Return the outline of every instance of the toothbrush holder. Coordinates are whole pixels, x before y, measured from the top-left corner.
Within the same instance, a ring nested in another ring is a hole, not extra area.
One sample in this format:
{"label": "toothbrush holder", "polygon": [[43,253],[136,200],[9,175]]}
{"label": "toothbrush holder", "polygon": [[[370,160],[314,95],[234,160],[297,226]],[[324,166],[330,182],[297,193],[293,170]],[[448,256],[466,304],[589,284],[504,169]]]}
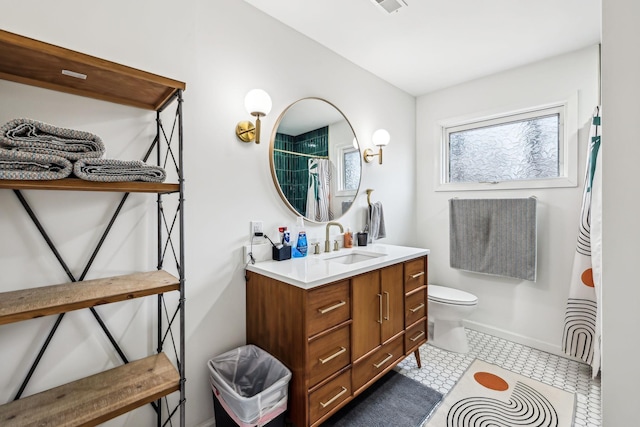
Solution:
{"label": "toothbrush holder", "polygon": [[277,261],[281,261],[291,259],[291,251],[292,247],[287,245],[285,245],[279,248],[278,248],[274,246],[272,248],[272,259]]}
{"label": "toothbrush holder", "polygon": [[358,246],[367,246],[368,240],[368,233],[366,232],[361,232],[357,233],[357,240]]}

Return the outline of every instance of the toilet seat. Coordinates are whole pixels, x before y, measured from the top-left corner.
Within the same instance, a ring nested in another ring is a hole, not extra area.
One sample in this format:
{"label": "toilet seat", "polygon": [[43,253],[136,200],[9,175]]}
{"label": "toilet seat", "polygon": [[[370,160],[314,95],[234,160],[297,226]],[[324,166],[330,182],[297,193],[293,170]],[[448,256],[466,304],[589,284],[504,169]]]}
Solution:
{"label": "toilet seat", "polygon": [[432,301],[446,304],[466,306],[471,306],[476,305],[478,300],[476,296],[470,293],[457,289],[435,285],[428,285],[428,299]]}

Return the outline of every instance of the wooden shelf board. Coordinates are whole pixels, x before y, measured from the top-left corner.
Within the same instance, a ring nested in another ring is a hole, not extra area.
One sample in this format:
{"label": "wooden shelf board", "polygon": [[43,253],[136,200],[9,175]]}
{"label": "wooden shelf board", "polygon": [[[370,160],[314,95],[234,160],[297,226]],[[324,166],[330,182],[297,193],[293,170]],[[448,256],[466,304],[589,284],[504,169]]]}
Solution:
{"label": "wooden shelf board", "polygon": [[[187,87],[185,83],[91,56],[5,31],[0,30],[0,67],[0,78],[16,82],[145,109],[157,110],[178,90],[183,90]],[[84,79],[63,74],[63,70],[86,75]]]}
{"label": "wooden shelf board", "polygon": [[0,180],[0,189],[31,190],[53,190],[76,191],[120,192],[151,193],[173,193],[179,191],[179,184],[169,183],[129,182],[100,182],[88,181],[76,178],[64,178],[66,179],[54,180]]}
{"label": "wooden shelf board", "polygon": [[4,427],[31,426],[94,426],[179,390],[180,376],[165,354],[161,353],[146,358],[27,397],[0,406],[0,424]]}
{"label": "wooden shelf board", "polygon": [[116,302],[178,290],[180,286],[179,279],[161,269],[157,271],[146,272],[78,282],[74,282],[0,293],[0,325],[86,308],[98,305]]}

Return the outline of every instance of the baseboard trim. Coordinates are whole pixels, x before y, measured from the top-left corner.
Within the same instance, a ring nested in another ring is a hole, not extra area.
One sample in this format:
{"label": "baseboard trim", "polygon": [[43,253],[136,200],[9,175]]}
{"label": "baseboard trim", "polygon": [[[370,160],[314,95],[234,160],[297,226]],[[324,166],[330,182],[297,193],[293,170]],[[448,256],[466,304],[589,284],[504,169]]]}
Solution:
{"label": "baseboard trim", "polygon": [[535,339],[511,332],[502,329],[487,325],[467,320],[464,321],[464,326],[474,330],[508,340],[546,352],[559,356],[575,360],[569,357],[561,351],[560,345],[556,345],[543,341]]}

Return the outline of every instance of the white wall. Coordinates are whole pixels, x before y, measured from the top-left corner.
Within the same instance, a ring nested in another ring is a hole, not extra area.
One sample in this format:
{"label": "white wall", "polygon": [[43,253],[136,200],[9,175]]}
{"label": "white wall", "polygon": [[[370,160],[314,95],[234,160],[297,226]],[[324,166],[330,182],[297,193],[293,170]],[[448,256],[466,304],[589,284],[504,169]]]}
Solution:
{"label": "white wall", "polygon": [[[510,111],[565,100],[578,92],[579,144],[579,183],[583,178],[589,118],[598,101],[598,47],[594,46],[582,50],[421,96],[417,101],[417,197],[419,246],[430,248],[429,273],[431,283],[459,288],[473,293],[479,297],[478,309],[469,318],[469,326],[553,352],[559,352],[572,262],[574,254],[582,191],[581,187],[541,189],[435,192],[438,180],[440,151],[440,121],[473,115]],[[449,219],[448,200],[452,198],[495,198],[528,197],[534,195],[538,198],[538,259],[537,282],[532,282],[466,272],[449,267]]]}
{"label": "white wall", "polygon": [[[249,220],[263,220],[266,230],[294,221],[294,215],[286,209],[272,183],[268,160],[269,134],[281,110],[300,97],[319,96],[335,104],[348,117],[362,146],[367,147],[374,129],[385,127],[393,137],[385,152],[384,164],[363,164],[362,188],[374,188],[372,199],[384,202],[388,243],[415,244],[415,99],[238,0],[176,2],[171,0],[135,2],[120,0],[96,4],[73,0],[61,0],[54,3],[26,0],[19,2],[4,1],[0,22],[2,29],[187,82],[185,101],[186,250],[187,376],[187,425],[198,425],[213,416],[206,366],[207,359],[245,343],[244,265],[240,247],[248,241]],[[107,145],[109,158],[138,158],[154,132],[153,116],[146,112],[7,82],[0,80],[0,123],[22,116],[99,134]],[[87,261],[86,245],[95,243],[108,218],[104,208],[112,210],[118,195],[25,192],[76,275]],[[24,214],[11,191],[1,191],[0,246],[1,291],[68,281]],[[28,393],[111,367],[118,362],[106,340],[93,326],[95,322],[85,311],[67,315]],[[155,205],[153,197],[134,194],[93,268],[91,277],[154,268],[155,249],[146,244],[153,236],[154,219],[147,214]],[[10,400],[53,320],[47,317],[0,328],[0,401]],[[153,332],[147,330],[147,321],[153,318],[153,302],[139,301],[98,308],[133,359],[153,350]],[[240,143],[234,133],[236,122],[250,118],[242,106],[245,93],[256,86],[268,90],[274,102],[272,113],[263,120],[263,141],[261,145]],[[146,407],[112,421],[112,425],[148,425],[150,409]],[[360,228],[367,197],[362,192],[342,224]],[[324,235],[324,228],[310,225],[307,230],[311,237]]]}
{"label": "white wall", "polygon": [[603,347],[602,363],[603,427],[629,426],[637,424],[637,386],[640,382],[640,371],[636,368],[640,347],[637,330],[640,321],[638,275],[635,270],[640,254],[637,243],[640,239],[640,228],[637,223],[639,203],[636,174],[640,157],[640,144],[638,140],[637,122],[640,115],[640,85],[638,81],[640,74],[640,58],[638,54],[640,3],[633,0],[603,0],[602,45],[602,58],[603,142],[602,146],[603,176]]}

